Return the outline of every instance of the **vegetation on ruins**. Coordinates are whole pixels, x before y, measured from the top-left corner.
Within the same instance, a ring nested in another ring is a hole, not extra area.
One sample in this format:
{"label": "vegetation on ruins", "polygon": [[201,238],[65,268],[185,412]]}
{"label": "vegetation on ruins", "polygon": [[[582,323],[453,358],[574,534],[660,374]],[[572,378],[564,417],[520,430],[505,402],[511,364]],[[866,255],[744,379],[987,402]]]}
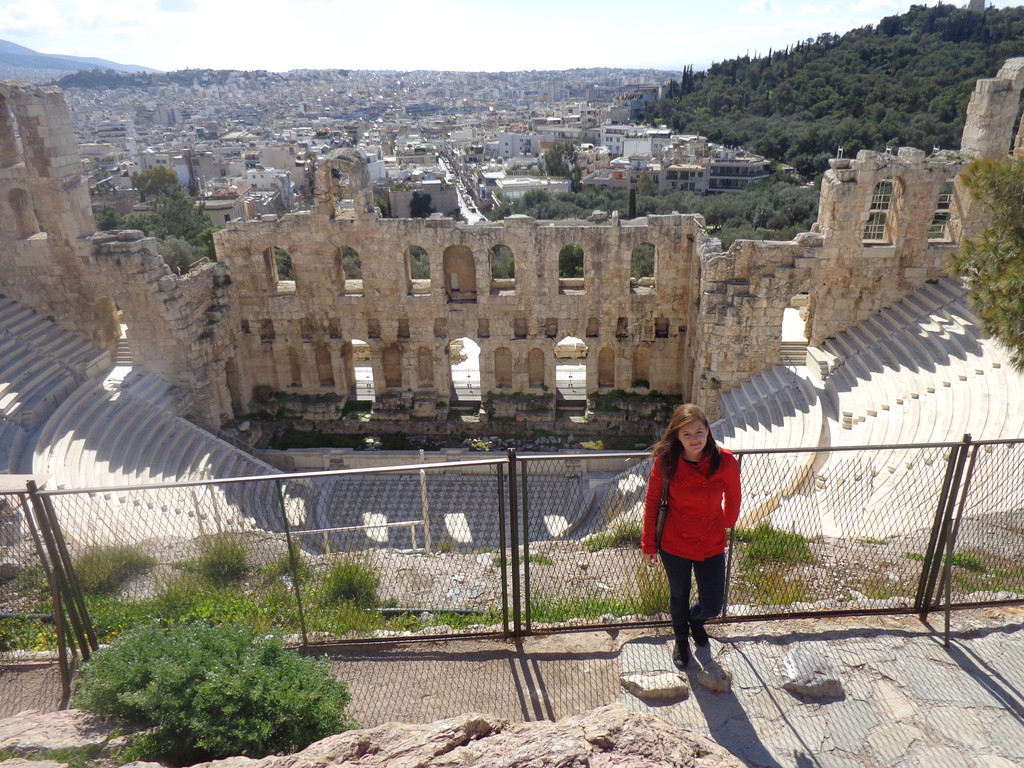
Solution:
{"label": "vegetation on ruins", "polygon": [[[141,196],[149,195],[150,212],[123,216],[112,206],[104,206],[95,216],[97,230],[135,229],[158,239],[157,250],[168,265],[184,273],[196,262],[204,257],[215,260],[212,232],[217,231],[204,211],[204,206],[185,194],[171,170],[158,168],[136,175],[135,181]],[[166,175],[146,176],[156,171],[166,171],[175,181],[168,185]]]}
{"label": "vegetation on ruins", "polygon": [[826,34],[763,55],[745,56],[715,64],[703,73],[686,69],[679,81],[670,82],[668,97],[651,107],[645,119],[688,133],[700,133],[716,143],[744,147],[772,159],[785,161],[807,177],[824,171],[840,146],[849,157],[861,149],[883,150],[900,146],[956,148],[959,144],[967,102],[978,78],[990,77],[1005,60],[1024,53],[1024,7],[972,11],[946,4],[932,6],[916,5],[902,15],[886,17],[876,25],[850,31],[844,35]]}
{"label": "vegetation on ruins", "polygon": [[984,331],[1007,346],[1014,367],[1024,372],[1024,217],[1024,157],[1012,160],[990,159],[977,160],[968,166],[962,177],[965,185],[991,216],[991,223],[976,237],[965,242],[960,251],[951,257],[950,269],[967,277],[969,288],[969,299]]}
{"label": "vegetation on ruins", "polygon": [[133,760],[158,760],[180,765],[241,755],[257,758],[276,753],[291,753],[330,735],[356,726],[344,711],[351,698],[345,684],[334,679],[326,665],[286,649],[281,638],[238,626],[214,626],[199,622],[166,628],[151,624],[137,627],[111,645],[96,652],[82,670],[74,699],[74,706],[102,716],[119,718],[149,728],[129,741],[125,756]]}
{"label": "vegetation on ruins", "polygon": [[[635,194],[635,216],[670,214],[674,212],[697,213],[704,216],[706,223],[726,248],[736,239],[788,240],[800,232],[808,231],[816,220],[819,197],[818,189],[814,185],[802,186],[793,175],[777,174],[772,179],[752,184],[743,191],[705,197],[695,193],[664,190],[650,194]],[[524,214],[539,219],[586,219],[595,210],[616,211],[623,220],[631,213],[630,194],[625,190],[601,190],[585,186],[580,192],[551,194],[542,190],[532,190],[499,214]]]}

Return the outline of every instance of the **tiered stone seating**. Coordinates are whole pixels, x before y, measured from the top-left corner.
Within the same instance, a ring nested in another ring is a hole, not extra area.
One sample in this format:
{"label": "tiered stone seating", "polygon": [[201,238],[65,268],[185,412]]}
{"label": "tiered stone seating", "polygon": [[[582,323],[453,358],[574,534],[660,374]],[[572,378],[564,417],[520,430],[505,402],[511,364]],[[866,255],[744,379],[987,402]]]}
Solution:
{"label": "tiered stone seating", "polygon": [[28,471],[23,465],[30,457],[23,455],[31,440],[31,435],[42,426],[54,411],[82,382],[99,375],[111,366],[110,355],[87,341],[62,329],[53,322],[4,296],[0,296],[0,423],[0,471],[11,472]]}

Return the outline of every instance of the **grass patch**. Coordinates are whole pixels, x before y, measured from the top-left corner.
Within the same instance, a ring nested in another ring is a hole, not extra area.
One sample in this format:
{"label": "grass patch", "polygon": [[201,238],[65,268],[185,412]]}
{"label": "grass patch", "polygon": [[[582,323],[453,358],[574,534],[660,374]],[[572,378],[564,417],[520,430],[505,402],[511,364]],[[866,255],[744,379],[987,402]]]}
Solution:
{"label": "grass patch", "polygon": [[194,572],[212,585],[221,587],[237,584],[243,581],[250,571],[247,550],[241,537],[232,533],[221,533],[201,539],[199,547],[200,551],[196,559],[185,564],[185,570]]}
{"label": "grass patch", "polygon": [[625,520],[620,518],[605,530],[594,534],[586,538],[583,543],[588,552],[594,552],[613,547],[634,547],[639,546],[642,533],[642,521],[638,519]]}
{"label": "grass patch", "polygon": [[581,448],[588,450],[625,451],[645,450],[650,447],[650,440],[641,435],[617,435],[593,440],[580,441]]}
{"label": "grass patch", "polygon": [[743,530],[737,529],[735,537],[746,545],[743,552],[743,564],[749,567],[767,563],[788,564],[810,563],[813,559],[806,538],[799,534],[780,531],[764,523],[755,528]]}
{"label": "grass patch", "polygon": [[360,608],[373,608],[377,603],[377,593],[380,583],[380,576],[371,566],[354,558],[344,556],[334,561],[321,578],[317,591],[317,597],[321,603],[332,606],[344,602],[349,602]]}
{"label": "grass patch", "polygon": [[131,545],[114,544],[87,548],[73,560],[73,568],[83,592],[87,594],[111,594],[120,590],[123,585],[135,576],[144,573],[156,565],[156,559]]}
{"label": "grass patch", "polygon": [[635,570],[637,583],[637,613],[644,615],[652,615],[669,610],[669,586],[664,569],[660,567],[650,567],[642,560],[637,565]]}
{"label": "grass patch", "polygon": [[89,768],[99,756],[101,749],[97,744],[85,747],[71,748],[72,747],[29,753],[23,753],[10,750],[0,750],[0,763],[8,760],[19,759],[33,761],[50,761],[63,764],[69,768]]}
{"label": "grass patch", "polygon": [[[555,561],[551,558],[542,554],[530,554],[524,561],[536,565],[555,565]],[[500,554],[497,554],[492,561],[492,565],[497,568],[501,567],[502,558]],[[522,558],[519,562],[523,562]]]}
{"label": "grass patch", "polygon": [[741,573],[730,589],[730,602],[760,605],[788,605],[798,602],[804,602],[810,599],[811,593],[803,578],[787,574],[778,569],[759,569]]}

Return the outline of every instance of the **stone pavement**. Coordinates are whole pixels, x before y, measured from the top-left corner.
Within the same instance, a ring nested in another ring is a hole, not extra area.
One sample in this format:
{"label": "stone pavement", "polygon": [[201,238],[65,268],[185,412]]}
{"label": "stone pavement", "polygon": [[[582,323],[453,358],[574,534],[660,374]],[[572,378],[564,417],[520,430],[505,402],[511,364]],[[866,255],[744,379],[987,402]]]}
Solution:
{"label": "stone pavement", "polygon": [[[912,768],[1020,768],[1024,763],[1024,609],[1017,607],[953,613],[951,645],[943,647],[943,615],[932,615],[930,629],[915,617],[884,617],[850,620],[816,620],[724,625],[716,629],[709,648],[698,649],[685,676],[688,684],[673,698],[638,697],[626,691],[623,698],[633,709],[655,713],[692,731],[709,736],[751,766],[846,768],[893,766]],[[674,673],[671,660],[672,642],[667,636],[626,641],[621,650],[620,665],[624,680],[647,678],[656,695],[668,696],[664,680],[652,677],[660,671]],[[796,677],[812,673],[808,660],[815,660],[819,696],[791,692],[782,686],[794,669],[784,664],[796,650]],[[720,688],[729,681],[716,665],[731,674],[731,687],[722,693],[708,689],[701,681]],[[825,681],[834,685],[830,695]]]}

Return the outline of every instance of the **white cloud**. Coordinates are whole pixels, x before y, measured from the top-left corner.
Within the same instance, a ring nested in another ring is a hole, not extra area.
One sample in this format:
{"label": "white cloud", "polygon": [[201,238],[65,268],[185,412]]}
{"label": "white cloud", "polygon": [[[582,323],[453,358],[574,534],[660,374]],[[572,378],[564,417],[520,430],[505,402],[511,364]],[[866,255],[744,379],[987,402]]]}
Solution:
{"label": "white cloud", "polygon": [[774,13],[777,9],[771,0],[752,0],[752,1],[740,7],[737,11],[742,14],[757,13]]}

